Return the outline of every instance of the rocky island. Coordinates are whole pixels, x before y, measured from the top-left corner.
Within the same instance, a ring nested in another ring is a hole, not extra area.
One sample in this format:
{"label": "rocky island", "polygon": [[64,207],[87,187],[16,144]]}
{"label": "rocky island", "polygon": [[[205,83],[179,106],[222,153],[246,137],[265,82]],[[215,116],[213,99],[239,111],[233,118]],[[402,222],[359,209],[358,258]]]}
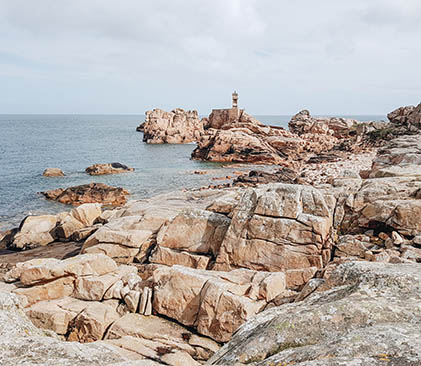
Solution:
{"label": "rocky island", "polygon": [[[421,363],[421,106],[401,108],[389,114],[389,122],[361,123],[350,119],[312,117],[308,111],[302,111],[291,119],[288,130],[262,124],[239,108],[234,94],[233,108],[213,111],[209,117],[200,121],[194,112],[155,110],[148,114],[143,129],[146,143],[198,143],[191,157],[203,160],[242,163],[274,164],[276,170],[251,172],[238,177],[224,188],[184,190],[121,204],[118,208],[108,209],[79,197],[73,211],[54,215],[28,216],[19,227],[3,234],[1,262],[3,281],[0,286],[1,362],[5,365],[38,365],[37,360],[46,360],[48,365],[250,365],[391,365],[414,366]],[[62,191],[51,196],[66,197],[74,193]]]}

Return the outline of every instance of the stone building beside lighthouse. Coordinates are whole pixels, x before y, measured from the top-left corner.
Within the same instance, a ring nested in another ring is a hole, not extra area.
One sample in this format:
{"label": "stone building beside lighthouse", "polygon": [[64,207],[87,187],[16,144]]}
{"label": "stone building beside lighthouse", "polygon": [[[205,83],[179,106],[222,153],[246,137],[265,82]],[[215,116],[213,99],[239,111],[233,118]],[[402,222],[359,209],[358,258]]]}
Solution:
{"label": "stone building beside lighthouse", "polygon": [[227,125],[231,123],[238,122],[244,110],[238,108],[238,94],[235,90],[232,94],[232,107],[225,109],[213,109],[209,117],[209,121],[206,128],[213,128],[220,129],[223,125]]}

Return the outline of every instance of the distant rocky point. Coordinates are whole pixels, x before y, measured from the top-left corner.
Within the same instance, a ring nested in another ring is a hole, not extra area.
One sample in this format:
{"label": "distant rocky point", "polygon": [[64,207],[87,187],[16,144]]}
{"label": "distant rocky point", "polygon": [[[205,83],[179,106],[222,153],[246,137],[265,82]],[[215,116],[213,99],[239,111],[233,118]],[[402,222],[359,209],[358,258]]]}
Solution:
{"label": "distant rocky point", "polygon": [[160,109],[156,109],[146,112],[146,121],[138,127],[137,131],[144,131],[143,141],[152,144],[159,144],[166,143],[181,144],[194,142],[198,140],[203,132],[203,124],[199,119],[197,111],[185,111],[182,109],[178,108],[170,112],[167,112]]}

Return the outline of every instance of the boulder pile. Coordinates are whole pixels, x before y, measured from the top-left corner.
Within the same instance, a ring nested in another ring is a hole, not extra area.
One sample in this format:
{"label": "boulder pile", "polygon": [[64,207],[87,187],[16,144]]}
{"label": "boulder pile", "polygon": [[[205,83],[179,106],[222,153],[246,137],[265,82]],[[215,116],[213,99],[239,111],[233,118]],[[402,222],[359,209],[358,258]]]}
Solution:
{"label": "boulder pile", "polygon": [[67,241],[72,240],[79,241],[85,239],[100,227],[96,223],[102,213],[101,205],[94,203],[91,204],[84,204],[73,209],[69,212],[64,212],[57,215],[51,215],[29,216],[24,219],[18,228],[10,230],[1,240],[1,244],[12,250],[24,250],[47,245],[56,241]]}

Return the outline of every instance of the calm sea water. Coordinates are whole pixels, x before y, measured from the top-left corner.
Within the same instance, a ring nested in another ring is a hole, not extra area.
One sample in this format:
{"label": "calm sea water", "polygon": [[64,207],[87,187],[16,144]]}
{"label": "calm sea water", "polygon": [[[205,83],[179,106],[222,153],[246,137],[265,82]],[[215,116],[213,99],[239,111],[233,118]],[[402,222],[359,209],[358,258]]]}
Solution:
{"label": "calm sea water", "polygon": [[[143,115],[0,115],[0,230],[8,228],[16,224],[29,213],[36,214],[63,211],[69,208],[61,204],[45,200],[38,192],[56,188],[89,183],[94,181],[127,188],[131,193],[131,198],[141,198],[182,188],[191,188],[209,183],[209,176],[192,174],[193,170],[204,169],[208,170],[221,168],[221,164],[193,161],[189,157],[195,145],[148,145],[142,142],[142,133],[135,131],[136,126],[145,119]],[[135,168],[135,172],[126,174],[92,177],[84,173],[84,169],[93,163],[120,162]],[[291,116],[255,116],[262,122],[286,127]],[[67,176],[62,178],[47,178],[42,176],[42,172],[49,167],[61,168]],[[384,116],[349,116],[362,121],[386,119]]]}

